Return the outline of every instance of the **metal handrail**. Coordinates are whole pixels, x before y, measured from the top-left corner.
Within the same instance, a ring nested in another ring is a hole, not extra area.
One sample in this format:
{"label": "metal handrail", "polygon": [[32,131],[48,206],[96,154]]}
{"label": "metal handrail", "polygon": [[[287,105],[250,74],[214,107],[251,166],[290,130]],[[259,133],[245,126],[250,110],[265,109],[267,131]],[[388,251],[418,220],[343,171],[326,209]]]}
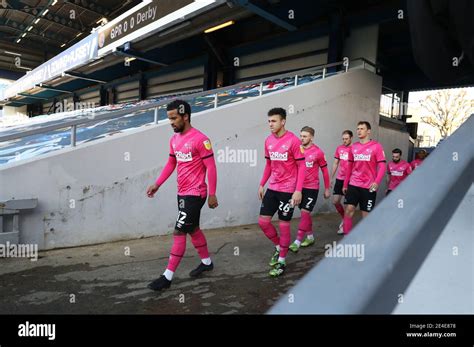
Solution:
{"label": "metal handrail", "polygon": [[[85,112],[83,117],[65,121],[57,124],[41,126],[37,128],[28,130],[21,131],[6,135],[0,135],[0,143],[6,141],[56,130],[67,128],[71,128],[71,146],[76,146],[76,132],[79,125],[110,119],[117,118],[134,113],[147,110],[155,109],[154,124],[158,122],[157,111],[160,106],[167,104],[170,100],[162,100],[143,105],[135,106],[131,108],[109,112],[102,112],[98,114],[93,111],[89,112]],[[298,81],[297,76],[303,76],[304,74],[313,73],[321,70],[323,79],[326,77],[327,69],[333,67],[344,65],[346,73],[350,62],[346,65],[344,61],[334,63],[318,65],[313,67],[282,74],[272,76],[238,83],[233,85],[195,93],[183,95],[180,99],[188,100],[203,96],[215,95],[214,104],[215,109],[218,105],[218,94],[221,92],[253,84],[260,84],[259,96],[263,95],[263,83],[269,81],[281,78],[291,77],[295,77],[295,87]],[[376,67],[375,64],[363,58],[358,58],[351,61],[362,61],[366,64]]]}

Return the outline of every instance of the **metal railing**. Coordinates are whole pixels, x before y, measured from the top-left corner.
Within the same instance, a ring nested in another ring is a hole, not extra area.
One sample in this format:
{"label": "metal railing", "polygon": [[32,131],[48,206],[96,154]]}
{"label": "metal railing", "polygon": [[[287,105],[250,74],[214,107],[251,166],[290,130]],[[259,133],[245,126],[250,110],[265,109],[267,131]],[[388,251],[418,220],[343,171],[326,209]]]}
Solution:
{"label": "metal railing", "polygon": [[[445,228],[472,185],[474,177],[474,113],[453,135],[448,138],[404,181],[371,212],[370,216],[360,221],[346,238],[337,244],[340,250],[354,250],[354,246],[358,246],[364,253],[362,261],[341,251],[341,256],[335,256],[336,249],[324,258],[276,303],[269,314],[391,314],[400,302],[400,295],[406,292],[408,287],[429,256],[439,237],[444,232],[450,233],[454,230]],[[472,301],[472,292],[465,291],[467,296],[454,298],[462,303]],[[464,277],[467,285],[472,278],[473,273],[462,273],[460,277]],[[454,245],[449,245],[445,248],[446,252]],[[472,245],[467,244],[468,250],[472,249]],[[452,285],[463,285],[454,281]],[[430,302],[436,308],[437,302]],[[430,270],[439,271],[438,267]],[[467,229],[473,225],[465,225]],[[329,250],[326,244],[325,251]]]}
{"label": "metal railing", "polygon": [[[96,113],[94,110],[88,112],[84,112],[84,116],[70,120],[65,120],[62,122],[50,125],[44,125],[33,129],[16,132],[5,135],[0,135],[0,142],[8,141],[33,135],[40,134],[60,129],[70,128],[70,145],[74,147],[76,144],[78,126],[84,125],[89,123],[107,120],[149,110],[154,110],[154,119],[153,123],[158,124],[158,111],[160,107],[166,105],[170,99],[153,102],[145,105],[139,105],[129,108],[121,110]],[[314,74],[320,72],[323,80],[328,77],[327,69],[334,67],[342,66],[345,68],[339,72],[348,72],[350,62],[347,63],[342,61],[334,63],[321,65],[288,73],[281,74],[239,83],[233,85],[191,94],[186,94],[180,99],[189,100],[200,97],[214,95],[214,108],[219,107],[219,93],[246,86],[260,84],[258,97],[264,95],[263,88],[265,83],[273,80],[285,78],[295,78],[294,86],[298,86],[299,78],[308,74]],[[351,61],[363,61],[363,69],[367,65],[375,67],[375,64],[363,58],[358,58]]]}
{"label": "metal railing", "polygon": [[403,92],[394,90],[384,86],[382,88],[382,93],[380,103],[380,107],[379,114],[392,118],[401,119],[401,116],[406,113],[407,105],[404,105],[400,97]]}

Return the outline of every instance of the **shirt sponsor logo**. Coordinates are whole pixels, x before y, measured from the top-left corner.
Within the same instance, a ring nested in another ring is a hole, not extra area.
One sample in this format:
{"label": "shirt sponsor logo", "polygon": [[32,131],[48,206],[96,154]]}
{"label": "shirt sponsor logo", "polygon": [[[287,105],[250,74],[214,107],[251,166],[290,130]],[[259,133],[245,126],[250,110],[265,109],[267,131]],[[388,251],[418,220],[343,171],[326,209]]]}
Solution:
{"label": "shirt sponsor logo", "polygon": [[357,161],[370,161],[371,157],[371,154],[355,154],[354,156],[354,160]]}
{"label": "shirt sponsor logo", "polygon": [[288,152],[283,153],[277,152],[269,152],[270,156],[270,159],[276,161],[287,161],[288,159]]}
{"label": "shirt sponsor logo", "polygon": [[180,151],[176,151],[175,154],[177,161],[182,162],[187,162],[192,161],[192,152],[184,153]]}
{"label": "shirt sponsor logo", "polygon": [[397,176],[402,177],[404,175],[403,171],[391,171],[391,175],[393,176]]}
{"label": "shirt sponsor logo", "polygon": [[341,152],[340,155],[340,160],[346,160],[347,162],[348,158],[348,153],[346,152]]}
{"label": "shirt sponsor logo", "polygon": [[306,167],[308,168],[312,168],[313,167],[313,163],[315,162],[312,161],[310,162],[306,162]]}

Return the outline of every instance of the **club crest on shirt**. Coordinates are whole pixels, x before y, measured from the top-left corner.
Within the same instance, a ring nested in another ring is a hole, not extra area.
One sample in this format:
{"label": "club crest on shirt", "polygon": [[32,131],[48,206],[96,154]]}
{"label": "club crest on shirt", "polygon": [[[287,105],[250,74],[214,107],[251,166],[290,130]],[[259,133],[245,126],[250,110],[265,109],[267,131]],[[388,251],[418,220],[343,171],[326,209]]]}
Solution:
{"label": "club crest on shirt", "polygon": [[212,146],[210,141],[209,140],[205,140],[203,143],[205,147],[207,150],[211,150]]}

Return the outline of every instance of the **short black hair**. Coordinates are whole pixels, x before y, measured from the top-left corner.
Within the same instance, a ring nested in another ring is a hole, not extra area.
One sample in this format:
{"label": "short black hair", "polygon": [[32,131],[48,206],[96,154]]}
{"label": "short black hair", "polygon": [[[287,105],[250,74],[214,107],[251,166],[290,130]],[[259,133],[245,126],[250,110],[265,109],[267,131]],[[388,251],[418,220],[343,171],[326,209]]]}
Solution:
{"label": "short black hair", "polygon": [[186,101],[177,99],[167,104],[167,108],[166,109],[167,111],[176,110],[180,116],[184,116],[186,113],[189,117],[189,122],[191,118],[191,106]]}
{"label": "short black hair", "polygon": [[309,126],[305,126],[301,129],[301,133],[302,131],[310,133],[314,138],[315,132],[314,128],[313,128]]}
{"label": "short black hair", "polygon": [[369,122],[367,121],[361,121],[357,123],[358,127],[360,125],[366,125],[367,129],[370,130],[371,128],[371,126]]}
{"label": "short black hair", "polygon": [[402,155],[402,153],[401,149],[397,148],[396,148],[392,150],[392,153],[397,153],[401,155]]}
{"label": "short black hair", "polygon": [[342,135],[347,134],[352,138],[353,136],[353,132],[350,130],[344,130],[342,133]]}
{"label": "short black hair", "polygon": [[273,108],[268,111],[268,116],[279,115],[280,115],[282,119],[286,119],[287,113],[286,115],[286,110],[282,108],[278,107],[277,108]]}

